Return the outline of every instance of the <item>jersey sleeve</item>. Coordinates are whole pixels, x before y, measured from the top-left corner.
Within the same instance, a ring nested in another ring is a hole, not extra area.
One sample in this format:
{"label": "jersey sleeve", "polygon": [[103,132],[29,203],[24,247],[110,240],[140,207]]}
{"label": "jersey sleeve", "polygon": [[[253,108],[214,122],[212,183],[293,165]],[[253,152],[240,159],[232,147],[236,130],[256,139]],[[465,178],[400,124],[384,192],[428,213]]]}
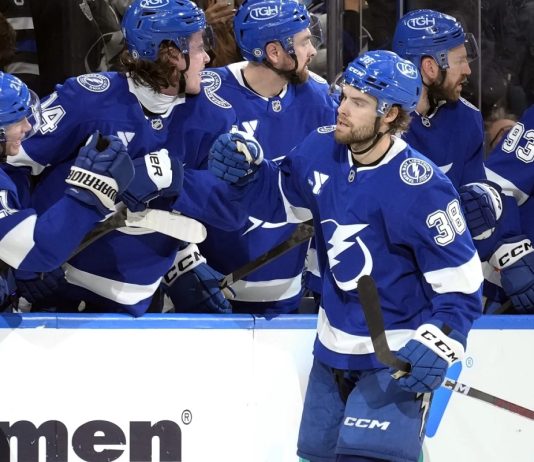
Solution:
{"label": "jersey sleeve", "polygon": [[481,286],[483,279],[481,264],[462,214],[459,199],[452,185],[444,178],[421,186],[409,186],[410,199],[406,202],[406,208],[396,218],[398,225],[396,235],[400,242],[413,250],[417,265],[429,287],[433,291],[432,302],[432,317],[445,323],[465,334],[469,331],[474,320],[480,316],[482,308],[481,293]]}
{"label": "jersey sleeve", "polygon": [[460,185],[464,185],[473,182],[479,181],[485,178],[486,176],[484,168],[484,126],[482,117],[478,109],[474,108],[470,110],[472,122],[469,132],[465,137],[465,139],[468,144],[461,182]]}
{"label": "jersey sleeve", "polygon": [[15,269],[20,269],[38,272],[46,272],[54,269],[64,263],[79,244],[84,236],[102,217],[95,209],[88,207],[68,196],[65,196],[44,213],[38,216],[34,209],[18,209],[16,198],[10,190],[0,189],[0,259]]}

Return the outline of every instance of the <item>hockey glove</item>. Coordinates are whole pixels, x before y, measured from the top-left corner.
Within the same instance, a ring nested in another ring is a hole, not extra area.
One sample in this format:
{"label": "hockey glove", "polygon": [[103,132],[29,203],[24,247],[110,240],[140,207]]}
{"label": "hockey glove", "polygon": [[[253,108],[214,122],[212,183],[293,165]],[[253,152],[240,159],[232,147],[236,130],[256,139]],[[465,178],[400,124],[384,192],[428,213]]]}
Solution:
{"label": "hockey glove", "polygon": [[209,170],[219,178],[231,184],[244,185],[252,181],[256,178],[257,171],[263,159],[263,151],[257,140],[252,136],[245,132],[235,131],[235,132],[223,134],[219,136],[211,147],[209,156],[208,165]]}
{"label": "hockey glove", "polygon": [[232,309],[230,304],[225,295],[233,298],[233,291],[225,292],[221,291],[219,284],[223,277],[220,273],[208,266],[205,259],[200,253],[196,244],[190,244],[178,252],[173,265],[162,280],[163,290],[170,298],[174,305],[177,312],[214,313],[231,313]]}
{"label": "hockey glove", "polygon": [[15,272],[15,278],[19,296],[23,297],[32,304],[34,304],[48,297],[53,295],[61,283],[65,281],[65,275],[63,269],[60,267],[50,272],[44,273],[36,273],[27,271],[17,270]]}
{"label": "hockey glove", "polygon": [[413,338],[397,352],[397,356],[411,365],[411,370],[405,375],[398,379],[398,384],[403,390],[419,393],[431,392],[439,387],[444,380],[448,367],[462,358],[466,342],[465,336],[440,322],[436,321],[420,326],[415,333]]}
{"label": "hockey glove", "polygon": [[501,242],[497,250],[492,256],[489,261],[490,264],[500,271],[501,281],[502,288],[511,300],[513,305],[518,312],[534,314],[534,251],[531,241],[525,236],[517,236],[517,237],[506,239]]}
{"label": "hockey glove", "polygon": [[168,149],[162,149],[150,153],[141,158],[137,158],[133,162],[135,169],[135,177],[126,190],[118,196],[123,201],[130,211],[137,212],[145,210],[151,200],[157,197],[177,197],[182,189],[183,179],[183,166],[180,160],[169,157]]}
{"label": "hockey glove", "polygon": [[117,136],[100,136],[98,131],[89,138],[86,145],[81,148],[66,180],[71,187],[67,189],[66,193],[80,201],[94,207],[105,216],[115,211],[115,204],[117,200],[117,195],[126,188],[133,178],[134,174],[133,164],[122,141]]}
{"label": "hockey glove", "polygon": [[502,215],[503,207],[503,201],[501,195],[501,189],[497,184],[484,180],[484,182],[470,183],[460,187],[459,190],[462,208],[469,229],[474,240],[478,240],[487,239],[493,232],[497,222]]}

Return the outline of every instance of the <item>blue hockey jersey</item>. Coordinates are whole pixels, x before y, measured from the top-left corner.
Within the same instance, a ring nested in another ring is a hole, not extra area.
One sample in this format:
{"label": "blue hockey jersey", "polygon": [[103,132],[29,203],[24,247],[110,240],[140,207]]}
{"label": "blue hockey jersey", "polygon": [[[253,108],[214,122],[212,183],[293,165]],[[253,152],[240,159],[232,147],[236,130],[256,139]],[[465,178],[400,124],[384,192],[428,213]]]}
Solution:
{"label": "blue hockey jersey", "polygon": [[[489,258],[502,239],[525,235],[534,243],[534,176],[531,170],[534,159],[534,106],[530,106],[524,113],[520,119],[490,154],[485,163],[485,167],[487,179],[501,186],[505,198],[503,202],[504,208],[503,214],[494,233],[488,239],[477,242],[477,246],[485,257]],[[500,273],[488,263],[484,263],[484,272],[486,279],[490,282],[500,287]],[[505,300],[504,294],[494,289],[494,294],[490,284],[486,292],[493,300]]]}
{"label": "blue hockey jersey", "polygon": [[[170,136],[169,126],[181,107],[188,101],[178,97],[165,113],[146,115],[133,91],[134,83],[121,74],[111,73],[84,75],[69,79],[43,102],[43,123],[40,132],[23,143],[23,151],[12,163],[17,166],[30,166],[35,174],[42,173],[41,178],[32,196],[32,206],[40,213],[51,209],[61,197],[65,188],[63,180],[81,145],[97,130],[104,134],[116,135],[122,140],[132,158],[140,157],[152,151],[167,148],[170,155],[179,156],[180,145],[174,141],[181,135]],[[82,300],[86,302],[88,309],[99,311],[126,311],[135,315],[144,313],[162,277],[172,264],[179,244],[175,239],[162,234],[139,229],[123,228],[110,232],[63,265],[68,283],[57,294],[57,306],[75,309]],[[162,200],[150,202],[152,208],[170,209],[171,205]],[[73,212],[69,219],[76,223],[79,215]],[[61,246],[64,242],[57,240],[56,245]]]}
{"label": "blue hockey jersey", "polygon": [[[343,369],[378,367],[358,297],[357,282],[360,275],[369,274],[376,280],[381,299],[388,341],[393,350],[402,347],[411,337],[417,327],[431,319],[442,321],[466,335],[482,308],[481,293],[482,273],[480,261],[462,215],[458,196],[450,181],[432,162],[397,138],[388,152],[376,166],[355,166],[347,146],[335,143],[332,126],[320,128],[309,136],[278,165],[271,162],[262,162],[257,180],[242,188],[222,187],[211,191],[213,205],[226,200],[229,207],[238,205],[255,211],[258,218],[270,221],[305,220],[313,216],[315,229],[318,261],[322,277],[322,298],[318,319],[318,332],[313,351],[318,359],[332,367]],[[197,210],[199,215],[209,215],[210,210]],[[192,213],[194,204],[182,204]]]}
{"label": "blue hockey jersey", "polygon": [[415,111],[410,115],[412,119],[409,128],[402,136],[405,141],[416,150],[423,153],[437,165],[449,178],[456,188],[465,184],[485,178],[483,163],[484,157],[483,143],[484,139],[484,127],[482,117],[478,109],[461,97],[457,102],[442,103],[432,115],[422,116]]}
{"label": "blue hockey jersey", "polygon": [[[208,106],[216,117],[235,117],[235,124],[239,130],[252,134],[261,143],[266,159],[280,159],[308,134],[319,126],[334,123],[336,115],[336,106],[328,93],[328,87],[325,81],[312,73],[306,83],[297,85],[287,85],[280,95],[270,98],[262,97],[248,87],[241,74],[246,62],[242,62],[223,67],[203,71],[204,96],[194,102]],[[235,311],[271,313],[287,312],[296,309],[302,293],[301,281],[307,247],[307,244],[302,244],[276,260],[260,268],[232,286],[236,293],[236,298],[233,302]],[[267,222],[255,217],[253,209],[246,225],[237,231],[228,232],[216,227],[208,226],[208,237],[200,247],[209,264],[225,275],[253,260],[290,236],[296,226],[284,219],[277,222]],[[194,123],[191,115],[185,123]],[[193,148],[187,152],[204,150]],[[261,208],[262,204],[258,202],[256,207]],[[205,120],[200,120],[200,124],[205,124]]]}
{"label": "blue hockey jersey", "polygon": [[[103,218],[96,210],[68,196],[62,196],[49,210],[38,216],[35,210],[31,208],[27,208],[21,203],[17,189],[10,177],[0,169],[0,260],[17,269],[39,272],[53,270],[63,263],[79,244],[86,233]],[[63,190],[67,187],[63,180]],[[76,215],[76,220],[71,219]]]}

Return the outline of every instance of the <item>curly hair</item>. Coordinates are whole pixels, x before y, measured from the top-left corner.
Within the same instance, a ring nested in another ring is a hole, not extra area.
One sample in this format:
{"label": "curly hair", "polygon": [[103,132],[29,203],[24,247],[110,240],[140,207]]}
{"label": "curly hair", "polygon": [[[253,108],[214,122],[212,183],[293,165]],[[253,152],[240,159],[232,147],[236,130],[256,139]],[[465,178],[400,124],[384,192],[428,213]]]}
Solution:
{"label": "curly hair", "polygon": [[170,42],[162,42],[159,49],[158,58],[154,61],[135,59],[128,50],[124,50],[121,54],[118,70],[129,74],[135,83],[139,85],[149,85],[155,92],[160,93],[162,89],[172,86],[178,85],[179,73],[174,65],[170,62],[169,55],[170,50],[173,49],[179,50]]}
{"label": "curly hair", "polygon": [[408,112],[403,110],[400,106],[396,105],[393,107],[397,107],[398,111],[397,117],[389,125],[389,131],[392,133],[400,134],[408,130],[410,122],[411,122],[411,118]]}

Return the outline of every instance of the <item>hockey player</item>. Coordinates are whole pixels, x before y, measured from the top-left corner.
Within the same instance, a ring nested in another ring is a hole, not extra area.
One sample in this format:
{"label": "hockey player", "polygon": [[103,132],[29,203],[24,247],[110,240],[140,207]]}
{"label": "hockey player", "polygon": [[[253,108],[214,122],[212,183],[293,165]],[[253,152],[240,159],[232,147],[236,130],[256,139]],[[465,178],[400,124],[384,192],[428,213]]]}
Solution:
{"label": "hockey player", "polygon": [[[96,130],[117,135],[125,144],[134,164],[136,172],[134,181],[119,197],[130,210],[142,210],[147,207],[169,211],[179,191],[182,176],[177,143],[173,139],[169,128],[179,108],[185,101],[185,94],[200,93],[201,73],[208,61],[204,12],[189,0],[146,1],[134,0],[124,16],[122,25],[128,48],[121,57],[125,72],[89,74],[69,79],[43,102],[43,123],[38,134],[26,142],[12,164],[19,167],[31,166],[33,174],[45,173],[31,198],[39,212],[49,209],[62,194],[62,179],[74,160],[73,147],[84,143],[89,135]],[[138,229],[122,228],[110,232],[63,265],[66,280],[39,306],[52,305],[61,310],[74,310],[83,301],[87,311],[123,311],[136,315],[143,314],[149,306],[152,297],[166,271],[171,266],[183,243],[162,234]],[[187,269],[183,272],[189,286],[188,299],[194,298],[214,311],[228,311],[228,304],[214,281],[221,276],[206,269],[206,263],[198,262],[193,277]],[[25,275],[26,283],[21,283],[31,294],[32,284],[41,286],[41,278]]]}
{"label": "hockey player", "polygon": [[[449,365],[461,357],[472,322],[480,315],[482,274],[480,262],[461,212],[458,194],[448,178],[429,160],[393,134],[406,128],[410,116],[420,96],[421,85],[417,67],[389,51],[367,52],[350,63],[344,74],[337,126],[319,127],[278,164],[261,160],[261,149],[258,143],[233,134],[221,135],[211,150],[210,168],[217,176],[238,186],[221,190],[229,204],[236,204],[254,211],[260,219],[273,221],[314,219],[319,264],[323,275],[322,304],[319,312],[313,364],[305,400],[298,443],[298,455],[312,462],[417,461],[420,453],[430,395],[441,383]],[[372,275],[378,284],[389,343],[401,358],[411,364],[411,372],[396,381],[375,357],[358,297],[358,278],[366,273]],[[380,431],[370,431],[365,422],[380,422]],[[443,345],[443,349],[435,347],[434,340]],[[360,425],[354,424],[363,416],[365,421]],[[338,388],[336,377],[345,385]]]}
{"label": "hockey player", "polygon": [[477,57],[477,46],[473,35],[464,31],[460,23],[453,17],[431,10],[425,9],[411,11],[402,17],[397,24],[393,39],[393,51],[416,65],[420,71],[423,83],[422,94],[412,115],[412,122],[403,137],[411,146],[428,156],[449,178],[456,188],[462,185],[485,178],[483,166],[484,154],[483,146],[484,136],[483,121],[479,110],[461,96],[461,91],[471,73],[469,63]]}
{"label": "hockey player", "polygon": [[486,310],[490,313],[509,297],[516,312],[534,314],[534,250],[531,245],[534,238],[534,203],[532,199],[534,192],[534,180],[531,169],[531,164],[534,157],[534,148],[532,138],[534,127],[534,106],[531,106],[490,154],[486,162],[486,175],[490,182],[470,184],[462,188],[462,200],[465,205],[467,222],[473,235],[478,237],[477,246],[484,262],[484,273],[488,282],[485,288],[485,294],[492,303],[488,303]]}
{"label": "hockey player", "polygon": [[[217,117],[227,117],[239,130],[252,135],[261,142],[266,158],[280,159],[317,126],[331,124],[335,122],[335,105],[328,93],[328,85],[323,79],[308,71],[308,66],[316,54],[317,37],[321,34],[303,4],[293,0],[244,1],[236,13],[234,23],[236,41],[246,61],[203,71],[204,95],[202,102]],[[236,293],[232,303],[234,312],[273,314],[290,312],[297,309],[302,295],[302,276],[307,244],[302,244],[270,264],[266,265],[232,286]],[[259,220],[252,214],[244,227],[235,232],[227,232],[217,227],[208,227],[207,239],[199,246],[210,264],[221,273],[227,273],[252,260],[290,236],[297,225],[285,220],[275,223]]]}
{"label": "hockey player", "polygon": [[[56,203],[38,216],[35,210],[23,204],[14,182],[0,169],[0,258],[3,264],[29,271],[51,271],[61,264],[78,245],[86,233],[98,223],[114,211],[116,195],[122,193],[133,178],[134,172],[132,163],[121,141],[115,137],[106,137],[101,150],[97,146],[99,139],[98,134],[91,138],[89,143],[81,149],[66,181],[70,186],[65,190],[65,176],[61,184],[61,192]],[[36,94],[15,76],[0,72],[0,155],[2,163],[19,153],[22,141],[30,138],[40,126],[41,120],[40,102]],[[0,287],[0,306],[6,297],[6,279],[12,276],[3,265]],[[78,181],[82,176],[85,181]]]}

